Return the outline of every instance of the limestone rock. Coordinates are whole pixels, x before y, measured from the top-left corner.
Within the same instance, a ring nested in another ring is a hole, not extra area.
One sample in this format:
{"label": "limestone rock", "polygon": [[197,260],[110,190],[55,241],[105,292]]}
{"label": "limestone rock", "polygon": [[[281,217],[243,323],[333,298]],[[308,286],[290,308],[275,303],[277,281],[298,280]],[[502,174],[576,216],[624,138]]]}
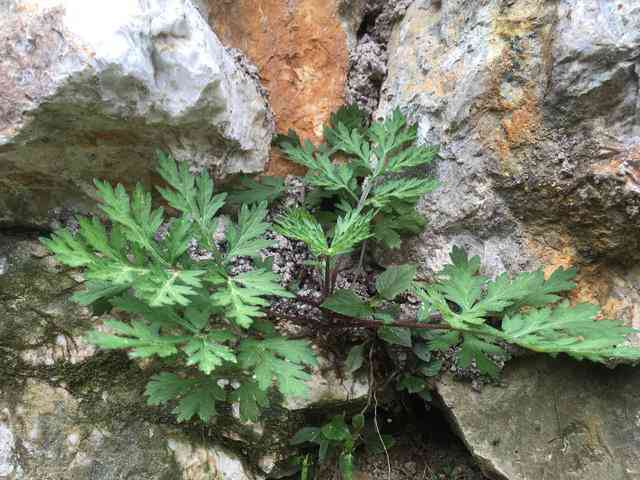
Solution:
{"label": "limestone rock", "polygon": [[46,383],[29,380],[17,391],[0,391],[0,476],[3,480],[38,479],[46,480],[99,478],[105,480],[127,478],[151,480],[202,480],[214,478],[222,480],[256,480],[238,457],[218,447],[203,448],[193,444],[183,436],[166,428],[140,421],[102,423],[93,421],[77,399],[64,389],[50,386]]}
{"label": "limestone rock", "polygon": [[640,0],[600,4],[579,1],[545,2],[534,0],[454,0],[446,1],[416,0],[393,32],[388,49],[390,59],[378,114],[385,114],[398,105],[418,124],[421,140],[441,145],[441,158],[434,170],[442,186],[422,202],[419,209],[430,219],[426,232],[413,243],[414,258],[429,272],[440,270],[452,245],[461,245],[482,257],[490,274],[542,266],[580,266],[578,298],[610,306],[610,314],[636,324],[640,320],[619,291],[636,290],[634,267],[640,258],[640,186],[637,182],[640,140],[638,81],[640,42]]}
{"label": "limestone rock", "polygon": [[171,152],[176,158],[190,161],[195,168],[210,168],[217,174],[261,171],[267,159],[273,127],[269,109],[255,80],[242,70],[212,31],[191,0],[84,2],[68,0],[11,0],[3,3],[4,13],[0,19],[0,89],[3,93],[0,102],[0,224],[47,225],[57,209],[83,209],[91,206],[91,179],[100,178],[131,184],[139,180],[149,182],[157,148]]}
{"label": "limestone rock", "polygon": [[507,365],[502,377],[503,386],[484,386],[481,392],[473,391],[468,384],[457,382],[452,377],[445,377],[436,388],[456,428],[486,475],[495,480],[542,480],[546,479],[579,480],[617,480],[637,478],[640,471],[640,405],[637,400],[637,392],[640,387],[640,370],[632,367],[618,367],[614,370],[588,363],[534,356],[513,361]]}

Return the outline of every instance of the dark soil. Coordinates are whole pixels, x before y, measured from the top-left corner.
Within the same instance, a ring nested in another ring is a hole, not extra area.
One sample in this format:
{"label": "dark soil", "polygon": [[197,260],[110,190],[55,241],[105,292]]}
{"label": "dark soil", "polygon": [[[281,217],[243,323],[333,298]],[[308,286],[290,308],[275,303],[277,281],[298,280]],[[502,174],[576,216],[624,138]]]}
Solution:
{"label": "dark soil", "polygon": [[[373,452],[364,447],[359,447],[354,455],[355,463],[354,480],[488,480],[479,470],[468,450],[452,430],[443,412],[436,408],[428,408],[418,396],[404,401],[402,405],[387,405],[378,409],[378,425],[381,435],[393,437],[394,443],[388,450],[389,459],[376,441],[372,445],[377,451]],[[327,462],[308,480],[342,480],[333,462]],[[373,411],[367,420],[367,425],[373,425]],[[299,480],[300,476],[294,476],[288,480]],[[388,408],[396,409],[391,412]]]}
{"label": "dark soil", "polygon": [[411,414],[386,416],[384,411],[380,412],[379,423],[382,433],[393,434],[396,442],[388,452],[391,470],[391,476],[385,452],[375,454],[361,453],[358,457],[360,475],[357,480],[451,480],[485,480],[465,446],[453,432],[443,413],[434,407],[426,411],[423,401],[415,399]]}

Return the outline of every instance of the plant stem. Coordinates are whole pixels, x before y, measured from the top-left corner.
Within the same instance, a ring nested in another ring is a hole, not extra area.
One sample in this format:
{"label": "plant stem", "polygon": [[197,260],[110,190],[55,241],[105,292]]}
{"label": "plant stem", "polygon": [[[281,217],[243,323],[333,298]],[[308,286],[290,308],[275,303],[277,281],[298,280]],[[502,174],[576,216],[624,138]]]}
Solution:
{"label": "plant stem", "polygon": [[[322,328],[369,328],[373,329],[387,326],[414,329],[449,330],[459,330],[444,323],[430,323],[411,321],[399,321],[388,324],[373,320],[363,320],[351,317],[340,315],[331,315],[328,319],[341,321],[341,323],[335,324],[321,324]],[[283,314],[274,312],[270,312],[269,317],[273,319],[281,319],[286,320],[303,325],[309,325],[308,318],[303,316]],[[432,319],[442,319],[442,317],[438,314],[433,314]]]}
{"label": "plant stem", "polygon": [[358,270],[362,270],[363,269],[364,261],[365,254],[368,240],[366,239],[365,239],[362,244],[361,249],[358,266]]}
{"label": "plant stem", "polygon": [[330,293],[331,287],[331,257],[327,256],[325,258],[324,287],[323,288],[323,298],[327,298]]}

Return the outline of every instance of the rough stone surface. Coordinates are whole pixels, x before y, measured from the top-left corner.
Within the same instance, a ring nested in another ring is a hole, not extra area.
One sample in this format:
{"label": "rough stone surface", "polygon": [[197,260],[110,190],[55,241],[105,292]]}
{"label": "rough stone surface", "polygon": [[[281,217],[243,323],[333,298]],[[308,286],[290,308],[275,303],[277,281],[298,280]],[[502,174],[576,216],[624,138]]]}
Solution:
{"label": "rough stone surface", "polygon": [[276,396],[257,424],[240,422],[238,405],[220,406],[221,413],[213,424],[176,424],[170,407],[156,409],[145,404],[144,387],[156,371],[153,362],[135,362],[120,352],[102,352],[84,341],[83,336],[91,328],[100,326],[107,314],[98,316],[70,301],[71,294],[82,286],[83,276],[58,264],[37,240],[25,236],[0,234],[0,313],[0,480],[37,479],[59,480],[61,471],[71,471],[70,479],[100,478],[173,479],[209,480],[209,472],[219,472],[222,480],[256,480],[267,474],[278,475],[293,473],[288,462],[291,453],[290,438],[301,427],[338,411],[361,408],[368,387],[365,379],[338,378],[333,364],[321,358],[320,367],[313,372],[310,400],[282,403]]}
{"label": "rough stone surface", "polygon": [[346,97],[347,103],[357,105],[369,114],[373,113],[378,105],[381,86],[387,75],[388,52],[387,47],[394,26],[403,16],[407,8],[411,4],[411,0],[370,0],[361,5],[354,1],[350,6],[351,16],[362,19],[357,31],[356,44],[350,49],[349,60],[349,70]]}
{"label": "rough stone surface", "polygon": [[157,148],[168,150],[177,158],[189,160],[195,168],[209,167],[217,174],[242,171],[255,172],[262,170],[267,159],[273,128],[269,109],[255,81],[241,69],[217,38],[191,0],[155,0],[148,2],[81,2],[66,0],[13,0],[3,3],[4,13],[0,19],[0,178],[0,223],[46,226],[57,209],[91,206],[91,180],[95,177],[132,183],[138,180],[149,182]]}
{"label": "rough stone surface", "polygon": [[238,457],[219,448],[206,448],[198,446],[172,430],[142,421],[119,422],[115,420],[107,426],[93,420],[77,399],[63,388],[57,388],[42,382],[27,380],[19,392],[1,391],[0,396],[0,477],[4,480],[35,479],[49,480],[98,478],[106,480],[128,478],[155,480],[202,480],[214,478],[222,480],[256,480]]}
{"label": "rough stone surface", "polygon": [[637,291],[638,279],[636,269],[639,252],[640,188],[636,182],[640,135],[638,80],[640,45],[640,0],[622,2],[457,0],[446,1],[416,0],[391,35],[387,78],[383,86],[378,114],[385,114],[397,105],[418,123],[421,140],[441,145],[441,157],[434,170],[442,186],[421,203],[420,210],[429,218],[430,226],[412,246],[414,255],[428,273],[439,269],[446,260],[452,245],[463,245],[484,259],[489,274],[522,270],[545,264],[551,267],[574,264],[580,267],[578,299],[597,300],[615,316],[638,325],[638,309],[622,292]]}
{"label": "rough stone surface", "polygon": [[315,408],[328,407],[353,402],[366,402],[369,390],[369,382],[365,375],[354,377],[338,378],[334,369],[331,363],[323,357],[319,356],[319,363],[312,373],[312,377],[308,382],[310,394],[308,398],[290,397],[285,400],[285,407],[290,410],[300,410],[308,408]]}
{"label": "rough stone surface", "polygon": [[633,480],[640,476],[640,405],[637,394],[640,384],[640,370],[629,367],[619,367],[614,370],[564,359],[553,359],[535,356],[516,360],[508,364],[502,376],[503,386],[485,386],[479,394],[467,385],[445,377],[438,386],[438,392],[445,406],[450,410],[452,421],[484,471],[490,478],[498,480]]}
{"label": "rough stone surface", "polygon": [[[301,137],[317,142],[322,136],[322,126],[329,118],[330,114],[343,104],[348,64],[348,51],[349,35],[354,35],[351,29],[357,28],[358,19],[341,15],[343,7],[339,0],[235,0],[229,2],[210,0],[210,23],[225,45],[240,49],[257,66],[262,83],[268,92],[278,131],[285,133],[290,129],[297,131]],[[268,169],[269,174],[281,175],[303,172],[302,168],[290,163],[277,152],[273,152]]]}

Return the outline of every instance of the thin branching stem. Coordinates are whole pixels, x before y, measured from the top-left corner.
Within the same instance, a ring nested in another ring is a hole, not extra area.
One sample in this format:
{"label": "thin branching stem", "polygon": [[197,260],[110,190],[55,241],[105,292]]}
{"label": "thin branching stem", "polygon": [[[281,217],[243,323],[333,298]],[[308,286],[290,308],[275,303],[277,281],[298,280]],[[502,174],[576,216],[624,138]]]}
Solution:
{"label": "thin branching stem", "polygon": [[331,291],[331,257],[327,256],[325,258],[324,285],[323,288],[323,299],[330,295]]}

